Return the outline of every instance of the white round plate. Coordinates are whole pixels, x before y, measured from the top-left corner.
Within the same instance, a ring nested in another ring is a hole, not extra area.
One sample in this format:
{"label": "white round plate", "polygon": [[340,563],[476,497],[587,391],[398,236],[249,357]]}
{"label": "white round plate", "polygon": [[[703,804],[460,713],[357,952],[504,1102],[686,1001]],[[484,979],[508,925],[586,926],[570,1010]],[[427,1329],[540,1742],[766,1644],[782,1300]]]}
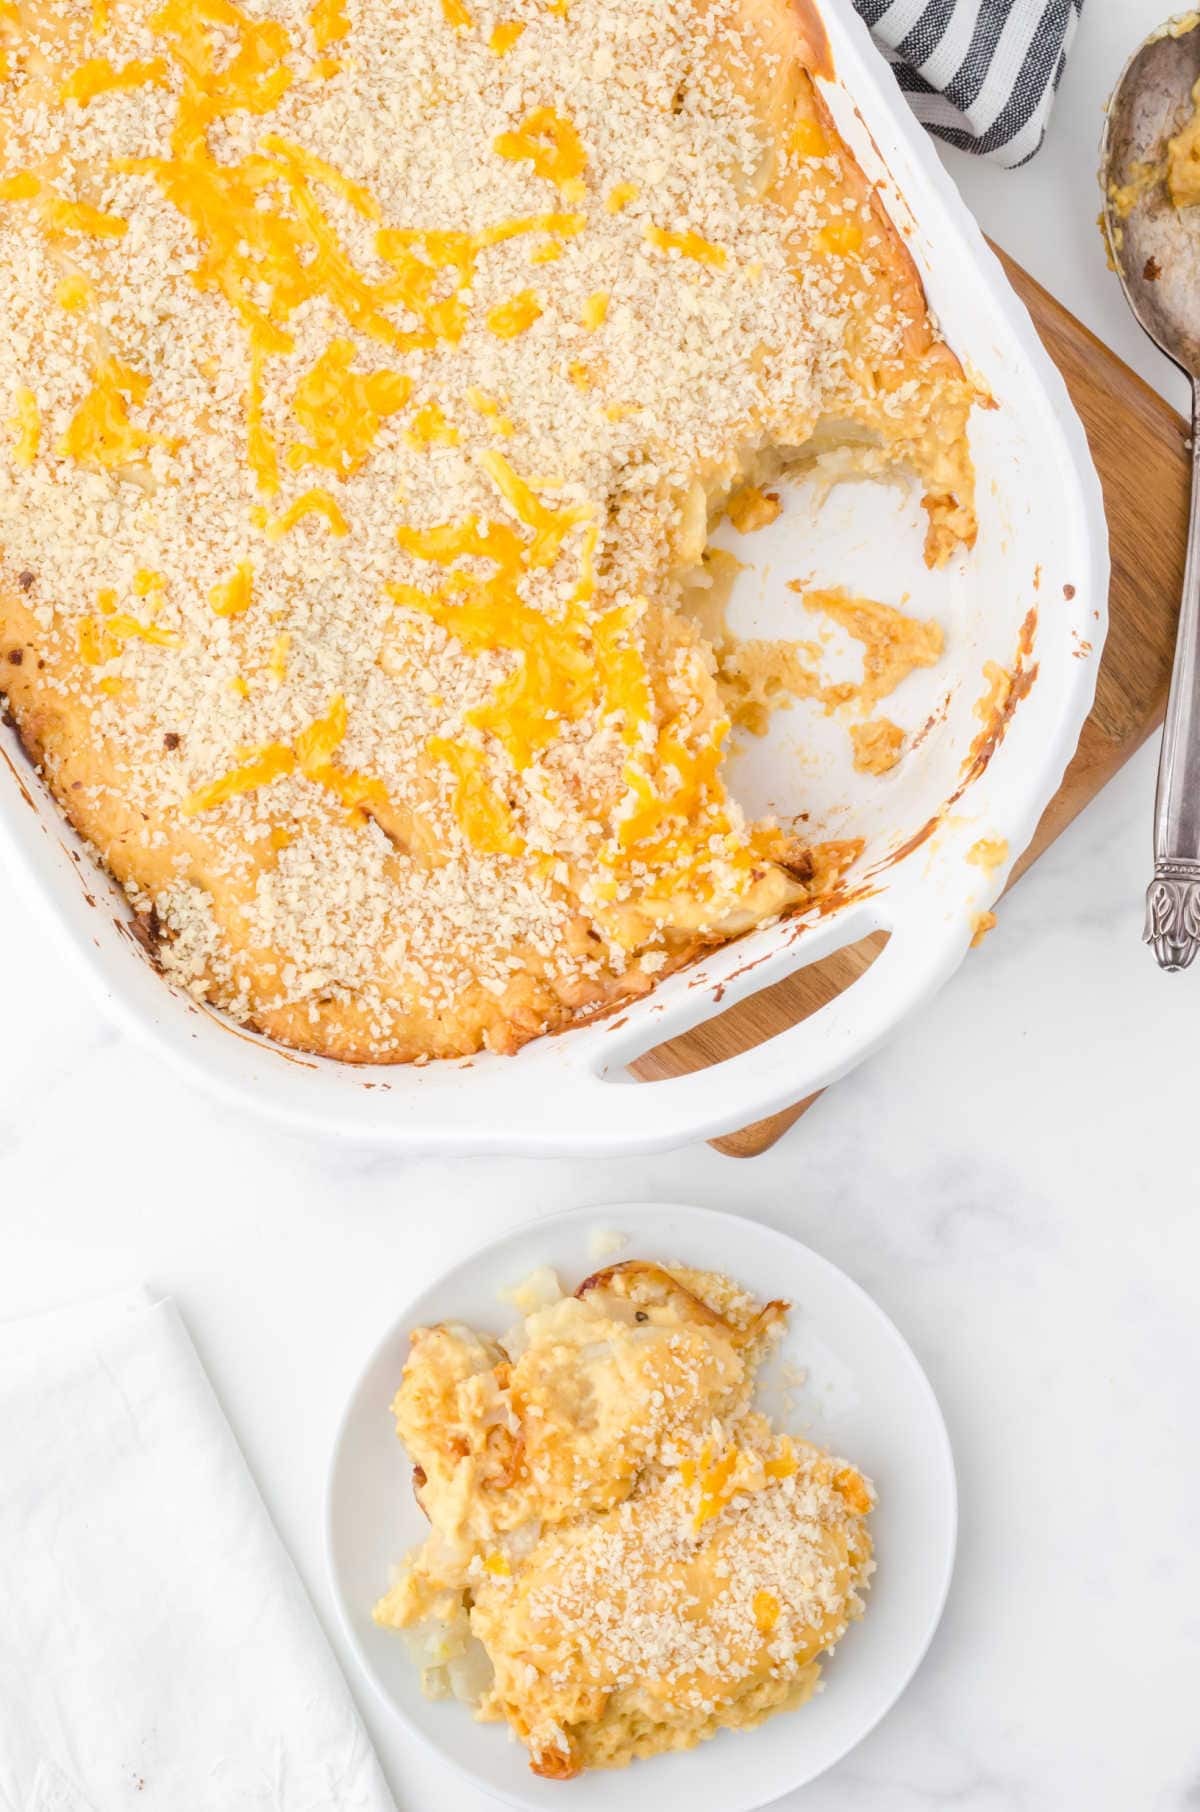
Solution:
{"label": "white round plate", "polygon": [[[337,1437],[327,1489],[327,1547],[335,1598],[350,1642],[375,1688],[412,1730],[486,1791],[519,1808],[597,1812],[619,1800],[623,1812],[749,1812],[814,1779],[858,1743],[895,1702],[919,1665],[939,1621],[952,1572],[958,1506],[948,1435],[930,1385],[897,1329],[854,1282],[796,1240],[751,1220],[681,1205],[627,1204],[569,1212],[514,1231],[462,1261],[402,1311],[371,1357],[350,1398]],[[762,1298],[784,1296],[792,1305],[786,1338],[765,1374],[759,1400],[790,1429],[844,1456],[874,1479],[880,1502],[871,1520],[878,1564],[863,1621],[852,1626],[824,1670],[825,1690],[797,1712],[779,1714],[755,1731],[723,1734],[691,1751],[634,1763],[617,1777],[604,1770],[561,1785],[530,1773],[525,1750],[498,1724],[477,1724],[461,1703],[426,1701],[403,1640],[371,1623],[371,1606],[388,1586],[390,1569],[428,1530],[411,1492],[411,1470],[388,1413],[415,1326],[453,1318],[500,1334],[515,1318],[496,1295],[540,1265],[551,1264],[568,1290],[611,1257],[595,1258],[593,1235],[609,1229],[629,1236],[616,1258],[640,1257],[727,1272]]]}

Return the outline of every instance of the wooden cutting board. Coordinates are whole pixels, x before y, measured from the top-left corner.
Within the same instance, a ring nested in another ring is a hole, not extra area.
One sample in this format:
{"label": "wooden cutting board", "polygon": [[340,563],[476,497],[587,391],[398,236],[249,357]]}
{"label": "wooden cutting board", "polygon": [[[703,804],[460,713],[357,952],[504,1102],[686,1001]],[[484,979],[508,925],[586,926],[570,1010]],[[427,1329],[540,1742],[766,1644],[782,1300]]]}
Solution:
{"label": "wooden cutting board", "polygon": [[[1169,683],[1187,540],[1190,470],[1186,423],[1161,398],[1018,266],[1000,254],[1009,276],[1064,377],[1083,422],[1103,486],[1111,541],[1110,629],[1099,673],[1095,705],[1061,788],[1045,812],[1031,844],[1014,868],[1014,882],[1090,801],[1163,720]],[[681,1075],[749,1049],[816,1011],[862,973],[887,939],[878,934],[807,968],[641,1057],[632,1068],[644,1080]],[[817,1098],[813,1096],[712,1144],[732,1156],[754,1156],[770,1147]]]}

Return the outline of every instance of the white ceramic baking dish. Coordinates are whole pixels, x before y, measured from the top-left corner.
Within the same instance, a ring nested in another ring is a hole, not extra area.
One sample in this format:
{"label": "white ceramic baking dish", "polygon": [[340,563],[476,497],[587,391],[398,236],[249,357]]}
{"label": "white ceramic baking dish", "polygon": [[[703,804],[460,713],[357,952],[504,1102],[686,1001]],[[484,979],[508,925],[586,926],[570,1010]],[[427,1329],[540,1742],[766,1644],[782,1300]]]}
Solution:
{"label": "white ceramic baking dish", "polygon": [[[866,840],[856,874],[868,887],[831,914],[768,926],[706,958],[618,1016],[531,1043],[518,1056],[371,1069],[306,1058],[244,1032],[161,979],[137,941],[123,897],[71,835],[7,729],[0,731],[0,837],[9,870],[28,881],[36,911],[56,921],[113,1010],[199,1080],[234,1102],[305,1130],[412,1151],[562,1153],[646,1151],[731,1131],[808,1095],[854,1067],[952,973],[1059,783],[1091,704],[1106,621],[1107,541],[1099,484],[1063,382],[847,0],[819,0],[836,72],[820,84],[837,122],[906,238],[951,345],[985,381],[998,407],[976,411],[971,441],[978,471],[981,532],[974,553],[932,576],[920,562],[921,514],[916,497],[859,482],[818,499],[811,486],[791,490],[781,521],[749,543],[758,572],[740,576],[731,620],[740,633],[812,636],[814,626],[784,582],[791,576],[844,584],[943,621],[947,649],[938,667],[912,676],[885,706],[909,730],[933,726],[890,776],[856,776],[845,726],[805,705],[775,716],[771,733],[734,762],[733,788],[750,808],[808,813],[811,833]],[[684,1077],[634,1084],[625,1066],[642,1052],[814,960],[880,929],[891,934],[883,953],[856,983],[817,1014],[748,1052]],[[1028,687],[991,758],[965,786],[987,661],[1011,668],[1029,611],[1037,610]],[[990,871],[965,859],[982,836],[1006,840],[1009,860]]]}

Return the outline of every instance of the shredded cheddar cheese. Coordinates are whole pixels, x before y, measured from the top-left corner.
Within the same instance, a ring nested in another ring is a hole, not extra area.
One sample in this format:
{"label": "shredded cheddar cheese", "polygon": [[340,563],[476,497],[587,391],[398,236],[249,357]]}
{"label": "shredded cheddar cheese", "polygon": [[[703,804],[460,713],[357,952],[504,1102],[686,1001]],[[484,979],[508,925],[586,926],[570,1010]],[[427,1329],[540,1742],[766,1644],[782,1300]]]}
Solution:
{"label": "shredded cheddar cheese", "polygon": [[507,437],[514,433],[514,425],[510,419],[503,411],[500,404],[477,386],[467,386],[466,399],[472,408],[489,421],[495,432]]}
{"label": "shredded cheddar cheese", "polygon": [[323,51],[333,44],[341,41],[349,35],[351,27],[345,11],[346,0],[316,0],[310,14],[310,26],[318,51]]}
{"label": "shredded cheddar cheese", "polygon": [[[210,811],[240,794],[254,791],[298,770],[306,778],[332,792],[349,812],[352,822],[362,823],[365,809],[387,809],[387,793],[378,781],[336,765],[331,758],[345,737],[349,720],[344,699],[339,695],[333,699],[325,716],[316,720],[297,736],[292,747],[276,742],[251,750],[235,769],[192,793],[183,804],[184,813],[190,816]],[[287,646],[276,644],[275,657],[280,668],[286,662]]]}
{"label": "shredded cheddar cheese", "polygon": [[253,570],[249,561],[241,561],[229,579],[213,587],[209,594],[209,599],[214,612],[219,616],[230,618],[244,615],[251,605],[253,596]]}
{"label": "shredded cheddar cheese", "polygon": [[489,49],[498,56],[504,56],[519,40],[525,29],[524,23],[520,21],[499,22],[494,28],[489,38]]}
{"label": "shredded cheddar cheese", "polygon": [[89,304],[92,294],[90,285],[83,276],[76,274],[61,279],[56,285],[54,293],[56,304],[68,312],[78,312]]}
{"label": "shredded cheddar cheese", "polygon": [[798,156],[808,159],[820,158],[826,156],[829,150],[828,141],[819,121],[812,116],[799,119],[793,127],[789,141],[789,148]]}
{"label": "shredded cheddar cheese", "polygon": [[863,244],[863,227],[857,219],[844,219],[837,221],[832,221],[820,229],[817,235],[817,243],[821,250],[831,255],[844,257],[860,252]]}
{"label": "shredded cheddar cheese", "polygon": [[309,463],[330,469],[344,479],[360,469],[369,454],[384,421],[407,405],[413,382],[406,374],[392,371],[360,372],[352,369],[356,348],[348,338],[336,338],[298,385],[292,411],[311,439],[289,447],[285,461],[293,471]]}
{"label": "shredded cheddar cheese", "polygon": [[387,793],[378,781],[359,773],[345,769],[333,762],[332,756],[344,739],[348,728],[348,714],[343,696],[339,695],[332,700],[325,717],[314,721],[295,741],[295,757],[301,771],[307,778],[331,791],[348,810],[352,822],[362,823],[367,807],[374,811],[387,809]]}
{"label": "shredded cheddar cheese", "polygon": [[296,765],[296,756],[290,748],[277,743],[264,745],[248,754],[238,767],[195,791],[184,801],[182,809],[185,815],[192,816],[211,811],[240,794],[254,791],[292,772]]}
{"label": "shredded cheddar cheese", "polygon": [[109,470],[137,465],[150,447],[172,445],[164,437],[138,428],[130,419],[129,407],[144,404],[149,388],[149,378],[111,357],[102,360],[93,368],[92,387],[78,407],[56,450],[61,456],[98,470]]}
{"label": "shredded cheddar cheese", "polygon": [[582,314],[583,324],[588,331],[594,331],[603,324],[607,316],[609,299],[607,292],[599,291],[593,293],[585,302]]}
{"label": "shredded cheddar cheese", "polygon": [[410,444],[417,446],[442,445],[452,446],[458,444],[460,436],[458,430],[448,422],[440,406],[434,401],[422,407],[414,414],[410,428],[406,432],[406,437]]}
{"label": "shredded cheddar cheese", "polygon": [[75,102],[84,107],[99,95],[118,90],[133,89],[144,85],[165,86],[167,79],[166,63],[160,58],[132,61],[117,69],[107,58],[100,57],[89,60],[80,66],[60,85],[59,98],[61,102]]}
{"label": "shredded cheddar cheese", "polygon": [[30,171],[20,171],[0,181],[0,200],[39,203],[39,212],[51,241],[57,241],[69,234],[99,237],[121,238],[128,232],[128,222],[122,218],[108,214],[85,202],[62,197],[40,178]]}
{"label": "shredded cheddar cheese", "polygon": [[532,290],[525,290],[492,309],[485,318],[489,330],[499,338],[510,339],[526,331],[542,314],[541,304]]}
{"label": "shredded cheddar cheese", "polygon": [[624,181],[613,186],[605,199],[605,208],[611,214],[618,214],[639,197],[640,191],[638,184]]}
{"label": "shredded cheddar cheese", "polygon": [[428,756],[450,768],[455,780],[453,807],[456,817],[474,847],[491,854],[518,856],[523,853],[524,844],[513,828],[511,812],[487,779],[487,768],[482,752],[472,746],[432,737],[428,745]]}
{"label": "shredded cheddar cheese", "polygon": [[274,543],[279,541],[309,515],[318,515],[324,518],[334,536],[343,537],[349,534],[349,526],[338,504],[328,491],[322,488],[312,488],[302,494],[278,517],[271,519],[261,510],[252,511],[252,518],[263,531],[268,541]]}
{"label": "shredded cheddar cheese", "polygon": [[0,180],[0,200],[17,201],[27,201],[39,197],[42,192],[42,181],[30,171],[21,171]]}
{"label": "shredded cheddar cheese", "polygon": [[81,658],[90,666],[104,665],[119,654],[124,643],[132,639],[161,648],[174,648],[180,645],[179,635],[152,624],[146,624],[129,614],[115,610],[115,592],[106,588],[97,595],[98,615],[81,619],[78,630],[78,647]]}
{"label": "shredded cheddar cheese", "polygon": [[494,142],[493,150],[504,159],[529,161],[537,175],[557,186],[566,200],[581,200],[586,190],[582,179],[587,163],[587,156],[575,127],[571,122],[552,108],[542,106],[528,112],[518,129],[500,134]]}
{"label": "shredded cheddar cheese", "polygon": [[660,251],[677,251],[683,256],[694,261],[707,263],[719,267],[725,265],[727,255],[724,248],[708,241],[691,229],[681,232],[670,231],[649,223],[645,230],[645,237],[648,243]]}

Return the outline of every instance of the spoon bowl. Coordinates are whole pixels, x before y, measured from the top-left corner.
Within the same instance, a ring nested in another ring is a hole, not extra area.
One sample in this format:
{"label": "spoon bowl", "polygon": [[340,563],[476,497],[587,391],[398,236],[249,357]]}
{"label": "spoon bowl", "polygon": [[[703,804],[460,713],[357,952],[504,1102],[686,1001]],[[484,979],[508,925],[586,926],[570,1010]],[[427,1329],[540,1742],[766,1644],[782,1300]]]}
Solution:
{"label": "spoon bowl", "polygon": [[1161,968],[1173,972],[1189,967],[1200,950],[1200,206],[1182,206],[1170,183],[1171,142],[1200,112],[1200,14],[1194,13],[1167,22],[1142,45],[1125,68],[1108,108],[1102,151],[1103,218],[1112,262],[1134,315],[1149,336],[1190,378],[1193,392],[1193,482],[1188,556],[1159,770],[1154,829],[1155,871],[1147,893],[1145,935]]}
{"label": "spoon bowl", "polygon": [[1200,378],[1200,209],[1175,207],[1167,186],[1167,145],[1194,111],[1193,92],[1200,77],[1200,16],[1194,13],[1159,29],[1134,54],[1123,72],[1109,106],[1102,149],[1101,178],[1105,201],[1104,222],[1112,260],[1133,313],[1149,337],[1193,380]]}

